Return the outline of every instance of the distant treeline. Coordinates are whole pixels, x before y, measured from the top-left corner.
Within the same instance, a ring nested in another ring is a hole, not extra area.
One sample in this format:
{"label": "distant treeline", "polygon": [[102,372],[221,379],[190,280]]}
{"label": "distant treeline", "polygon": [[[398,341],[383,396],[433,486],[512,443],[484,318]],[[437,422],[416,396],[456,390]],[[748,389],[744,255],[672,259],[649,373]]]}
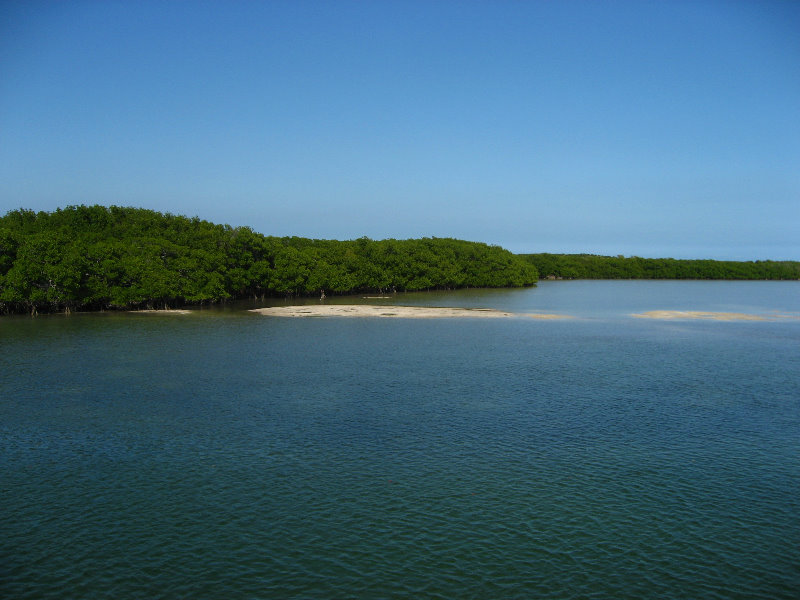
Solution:
{"label": "distant treeline", "polygon": [[479,243],[440,238],[337,241],[265,236],[245,227],[234,227],[142,209],[111,206],[72,206],[50,213],[16,209],[0,219],[0,313],[174,306],[215,302],[242,297],[333,294],[483,287],[515,287],[535,284],[538,276],[534,265],[502,248]]}
{"label": "distant treeline", "polygon": [[739,261],[689,260],[666,258],[615,257],[584,254],[556,254],[540,253],[520,255],[536,267],[541,278],[586,279],[714,279],[737,280],[800,280],[800,261]]}

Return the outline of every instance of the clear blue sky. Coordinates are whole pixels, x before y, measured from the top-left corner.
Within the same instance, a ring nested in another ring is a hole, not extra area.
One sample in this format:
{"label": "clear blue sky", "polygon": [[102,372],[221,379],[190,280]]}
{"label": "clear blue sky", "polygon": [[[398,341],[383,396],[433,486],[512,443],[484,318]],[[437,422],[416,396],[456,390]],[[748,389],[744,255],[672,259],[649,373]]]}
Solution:
{"label": "clear blue sky", "polygon": [[130,205],[252,228],[262,233],[322,238],[452,237],[498,244],[517,252],[567,252],[732,259],[800,259],[800,3],[788,1],[528,2],[493,1],[143,2],[1,2],[0,7],[0,214],[19,207],[47,210],[74,204]]}

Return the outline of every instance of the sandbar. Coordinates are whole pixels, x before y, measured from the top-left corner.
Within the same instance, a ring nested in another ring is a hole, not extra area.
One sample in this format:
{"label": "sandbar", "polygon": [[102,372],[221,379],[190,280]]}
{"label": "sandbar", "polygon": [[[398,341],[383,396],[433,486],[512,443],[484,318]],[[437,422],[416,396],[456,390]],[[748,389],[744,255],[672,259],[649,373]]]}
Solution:
{"label": "sandbar", "polygon": [[131,313],[144,314],[181,314],[179,315],[191,314],[192,311],[183,309],[144,309],[140,310],[127,311]]}
{"label": "sandbar", "polygon": [[[638,318],[644,318],[670,320],[687,319],[696,319],[726,321],[761,321],[772,320],[771,317],[753,314],[728,312],[692,311],[668,310],[655,310],[631,315]],[[782,318],[788,318],[783,315]]]}
{"label": "sandbar", "polygon": [[564,315],[537,313],[529,313],[523,314],[483,308],[430,307],[414,306],[372,305],[299,305],[295,306],[272,307],[256,309],[249,311],[263,315],[281,317],[363,317],[396,318],[501,318],[523,317],[542,319],[551,319],[570,318]]}

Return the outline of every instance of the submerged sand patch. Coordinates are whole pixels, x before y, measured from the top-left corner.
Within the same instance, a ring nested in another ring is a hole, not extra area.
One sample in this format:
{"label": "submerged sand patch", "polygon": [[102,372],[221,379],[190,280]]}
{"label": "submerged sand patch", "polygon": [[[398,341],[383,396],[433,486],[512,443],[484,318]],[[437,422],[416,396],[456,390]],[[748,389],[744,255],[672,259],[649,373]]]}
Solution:
{"label": "submerged sand patch", "polygon": [[655,310],[631,315],[634,317],[643,318],[671,320],[686,319],[696,319],[726,321],[761,321],[772,320],[770,317],[754,314],[727,312],[697,311],[659,310]]}
{"label": "submerged sand patch", "polygon": [[250,310],[262,315],[282,317],[367,317],[390,318],[498,318],[523,317],[543,319],[551,319],[570,318],[564,315],[537,313],[520,314],[485,308],[426,307],[412,306],[375,305],[301,305],[297,306],[272,307]]}

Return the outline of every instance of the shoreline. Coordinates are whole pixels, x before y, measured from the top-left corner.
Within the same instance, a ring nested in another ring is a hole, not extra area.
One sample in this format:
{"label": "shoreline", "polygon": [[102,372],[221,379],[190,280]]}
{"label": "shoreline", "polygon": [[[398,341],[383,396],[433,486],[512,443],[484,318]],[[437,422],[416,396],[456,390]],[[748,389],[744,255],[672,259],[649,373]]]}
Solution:
{"label": "shoreline", "polygon": [[573,318],[567,315],[539,313],[515,313],[493,309],[481,308],[435,307],[382,305],[297,305],[295,306],[271,307],[248,310],[259,315],[289,318],[334,317],[414,318],[418,319],[429,318],[511,318],[558,319]]}
{"label": "shoreline", "polygon": [[[342,305],[299,305],[250,309],[249,312],[265,316],[285,318],[393,318],[416,319],[459,318],[473,319],[478,318],[515,318],[545,320],[574,319],[573,315],[546,313],[517,313],[487,308],[442,307],[384,305],[360,304],[356,305],[340,304]],[[780,313],[763,315],[747,313],[683,310],[653,310],[640,313],[632,313],[627,316],[641,319],[662,320],[757,321],[799,320],[800,316]]]}

